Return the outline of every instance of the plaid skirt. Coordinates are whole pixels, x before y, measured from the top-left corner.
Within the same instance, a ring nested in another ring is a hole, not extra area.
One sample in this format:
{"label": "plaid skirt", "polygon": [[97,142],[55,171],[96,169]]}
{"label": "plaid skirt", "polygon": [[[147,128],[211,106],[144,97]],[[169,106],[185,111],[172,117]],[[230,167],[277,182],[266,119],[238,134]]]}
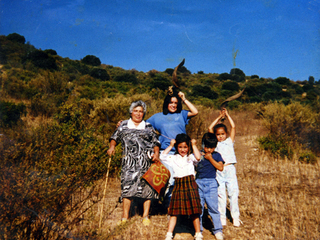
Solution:
{"label": "plaid skirt", "polygon": [[186,215],[201,214],[202,210],[200,200],[198,189],[195,179],[194,175],[190,175],[182,178],[175,178],[174,186],[170,203],[168,213],[170,215]]}

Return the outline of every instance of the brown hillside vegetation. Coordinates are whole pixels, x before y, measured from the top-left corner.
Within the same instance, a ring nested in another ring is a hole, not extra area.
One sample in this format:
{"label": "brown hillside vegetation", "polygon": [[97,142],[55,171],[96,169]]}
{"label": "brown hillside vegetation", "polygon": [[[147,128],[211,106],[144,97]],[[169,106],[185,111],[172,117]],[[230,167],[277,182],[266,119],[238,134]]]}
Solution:
{"label": "brown hillside vegetation", "polygon": [[[299,162],[273,158],[258,148],[257,137],[264,133],[261,121],[242,113],[233,113],[234,119],[237,125],[237,134],[235,148],[238,161],[237,170],[240,192],[239,203],[242,225],[238,228],[233,227],[231,219],[228,220],[227,225],[223,230],[225,239],[320,239],[320,172],[319,163],[312,165],[303,164]],[[105,200],[100,202],[82,216],[78,226],[72,233],[73,237],[77,236],[81,239],[164,239],[167,229],[168,217],[160,212],[157,204],[153,205],[151,220],[152,224],[148,227],[143,226],[139,214],[134,214],[128,223],[122,226],[117,226],[117,221],[121,218],[122,208],[117,202],[120,192],[120,180],[116,177],[108,178],[108,183]],[[191,222],[186,218],[182,218],[176,227],[174,239],[193,239],[194,231]],[[210,222],[207,218],[204,222],[204,239],[215,239],[210,230]],[[98,183],[100,194],[104,189],[105,181],[101,179]],[[101,228],[99,229],[100,212],[103,207]],[[92,205],[92,199],[86,203]],[[137,212],[138,206],[132,211]]]}

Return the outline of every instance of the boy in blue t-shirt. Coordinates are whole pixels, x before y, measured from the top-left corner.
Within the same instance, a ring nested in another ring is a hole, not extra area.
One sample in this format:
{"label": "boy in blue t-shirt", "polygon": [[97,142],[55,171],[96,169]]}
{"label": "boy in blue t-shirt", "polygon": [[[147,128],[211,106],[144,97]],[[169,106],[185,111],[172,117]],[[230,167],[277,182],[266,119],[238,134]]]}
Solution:
{"label": "boy in blue t-shirt", "polygon": [[218,240],[223,240],[222,227],[220,217],[220,213],[218,209],[218,183],[216,179],[216,170],[222,171],[224,166],[224,161],[219,153],[214,151],[216,147],[218,141],[214,133],[205,133],[202,139],[203,150],[201,159],[197,166],[196,182],[198,186],[199,193],[202,207],[202,213],[200,219],[201,227],[201,231],[203,231],[203,227],[202,223],[203,213],[205,203],[207,204],[208,212],[212,219],[214,227],[212,230],[212,232]]}

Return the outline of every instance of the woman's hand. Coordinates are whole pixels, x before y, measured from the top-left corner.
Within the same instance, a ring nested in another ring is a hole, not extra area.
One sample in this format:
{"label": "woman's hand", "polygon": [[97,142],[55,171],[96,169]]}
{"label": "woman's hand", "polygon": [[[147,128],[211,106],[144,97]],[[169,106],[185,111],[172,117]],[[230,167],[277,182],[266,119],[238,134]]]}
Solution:
{"label": "woman's hand", "polygon": [[186,99],[185,94],[184,93],[180,91],[178,94],[178,95],[181,99],[183,101],[187,100]]}
{"label": "woman's hand", "polygon": [[107,153],[109,156],[114,155],[115,151],[116,143],[116,141],[112,139],[110,142],[110,145],[108,151],[107,149]]}
{"label": "woman's hand", "polygon": [[109,148],[107,151],[107,153],[109,156],[114,155],[115,151],[115,149],[113,148]]}
{"label": "woman's hand", "polygon": [[154,153],[151,157],[152,157],[152,161],[155,162],[159,162],[160,160],[159,156],[159,152]]}
{"label": "woman's hand", "polygon": [[195,146],[197,142],[196,139],[191,139],[191,145],[194,146]]}
{"label": "woman's hand", "polygon": [[123,120],[119,120],[116,126],[116,128],[118,128]]}

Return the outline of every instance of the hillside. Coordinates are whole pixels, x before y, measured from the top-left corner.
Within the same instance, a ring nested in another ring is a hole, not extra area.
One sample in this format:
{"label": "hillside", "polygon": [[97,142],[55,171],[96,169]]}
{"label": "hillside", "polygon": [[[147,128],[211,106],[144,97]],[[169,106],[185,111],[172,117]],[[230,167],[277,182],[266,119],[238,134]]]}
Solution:
{"label": "hillside", "polygon": [[[237,167],[237,172],[240,190],[239,203],[241,218],[243,225],[238,228],[233,227],[231,220],[229,219],[226,226],[223,230],[226,239],[319,239],[320,234],[319,207],[320,201],[319,197],[320,193],[320,169],[318,164],[312,166],[281,159],[273,159],[266,152],[259,150],[256,137],[264,131],[259,120],[248,120],[245,125],[240,125],[239,134],[236,138],[235,147],[238,162]],[[77,229],[82,234],[86,232],[89,238],[96,233],[95,239],[163,239],[167,229],[167,215],[159,213],[155,207],[153,216],[151,216],[152,224],[149,228],[142,226],[140,215],[135,215],[125,226],[119,227],[115,224],[121,217],[122,210],[120,205],[117,205],[117,200],[120,194],[120,182],[118,178],[110,178],[108,184],[106,198],[104,202],[104,210],[101,231],[98,230],[102,202],[87,215]],[[191,221],[187,219],[180,219],[175,231],[175,239],[187,239],[192,240],[194,232]],[[215,239],[210,230],[210,222],[209,217],[204,223],[204,239]],[[100,192],[104,190],[104,181],[100,181]],[[236,120],[240,122],[244,121],[237,115]]]}
{"label": "hillside", "polygon": [[[133,239],[162,239],[166,231],[167,216],[159,213],[159,206],[153,207],[152,225],[149,229],[142,228],[139,216],[134,216],[124,228],[115,227],[122,210],[120,206],[115,208],[120,191],[119,175],[121,162],[121,149],[118,145],[109,169],[107,162],[108,139],[115,129],[118,121],[129,117],[128,109],[132,101],[143,100],[147,105],[146,119],[161,110],[168,86],[172,85],[173,66],[162,72],[151,70],[145,73],[104,64],[95,56],[89,55],[78,61],[60,57],[53,49],[40,50],[28,43],[19,33],[0,37],[0,172],[0,183],[2,187],[0,193],[0,239]],[[191,120],[187,127],[187,133],[199,142],[211,122],[217,115],[220,104],[227,98],[244,89],[242,97],[229,103],[228,108],[237,126],[236,150],[238,175],[240,188],[240,208],[243,224],[242,228],[234,229],[230,222],[224,232],[227,239],[319,239],[319,169],[320,139],[320,82],[310,76],[308,80],[296,82],[281,76],[275,79],[266,78],[255,75],[248,76],[240,69],[234,68],[228,73],[189,73],[187,59],[184,66],[178,69],[178,80],[181,85],[180,89],[199,110],[199,114]],[[176,239],[192,239],[188,219],[184,219],[185,224],[179,227]],[[109,170],[108,187],[104,187],[106,174]],[[213,238],[207,229],[205,235],[207,239]],[[103,216],[102,228],[99,229],[100,216]],[[106,200],[102,201],[105,188],[107,192]]]}

